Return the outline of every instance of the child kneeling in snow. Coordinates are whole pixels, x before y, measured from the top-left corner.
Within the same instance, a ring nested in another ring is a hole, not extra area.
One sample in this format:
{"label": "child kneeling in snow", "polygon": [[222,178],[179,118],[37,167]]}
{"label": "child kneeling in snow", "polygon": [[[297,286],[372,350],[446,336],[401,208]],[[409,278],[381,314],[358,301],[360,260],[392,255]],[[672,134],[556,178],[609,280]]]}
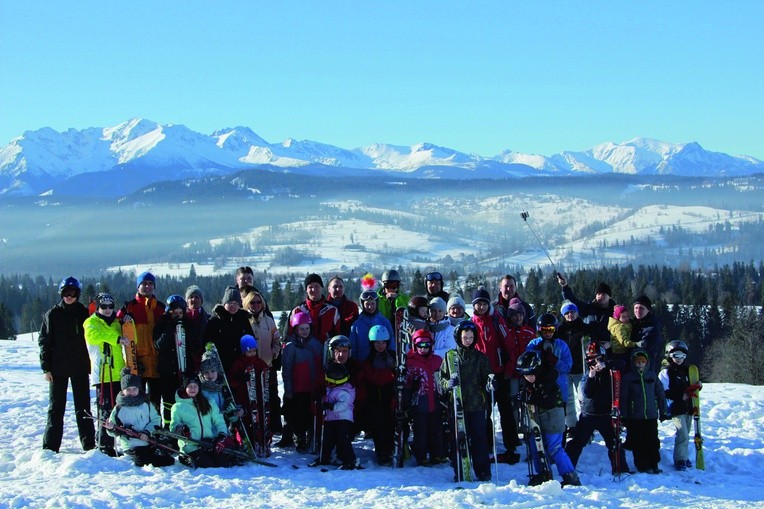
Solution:
{"label": "child kneeling in snow", "polygon": [[[170,466],[174,464],[174,458],[155,445],[148,443],[149,438],[153,430],[160,425],[160,416],[153,405],[141,391],[142,383],[141,378],[137,375],[132,375],[129,368],[125,368],[122,373],[121,382],[121,391],[116,398],[116,404],[104,426],[110,436],[115,437],[116,451],[132,458],[136,466],[152,465],[156,467]],[[115,429],[115,425],[133,430],[140,433],[140,437],[131,437]]]}
{"label": "child kneeling in snow", "polygon": [[326,369],[325,379],[326,385],[326,393],[323,399],[322,407],[325,411],[322,447],[320,453],[320,457],[308,466],[316,466],[330,464],[332,452],[336,447],[337,459],[342,462],[340,470],[351,470],[355,469],[356,456],[352,447],[353,433],[353,415],[355,396],[355,389],[349,382],[349,376],[346,366],[335,362],[330,362]]}

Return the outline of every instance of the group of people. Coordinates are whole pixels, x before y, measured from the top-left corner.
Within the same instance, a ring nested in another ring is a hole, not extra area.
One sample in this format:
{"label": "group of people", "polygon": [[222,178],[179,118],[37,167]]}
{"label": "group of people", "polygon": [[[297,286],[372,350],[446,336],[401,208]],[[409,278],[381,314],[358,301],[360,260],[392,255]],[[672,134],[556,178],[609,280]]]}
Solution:
{"label": "group of people", "polygon": [[[451,462],[456,476],[460,473],[456,433],[449,429],[448,400],[458,386],[475,478],[491,480],[491,460],[514,464],[522,459],[517,449],[529,435],[527,410],[534,407],[543,438],[544,458],[534,446],[526,451],[534,466],[531,485],[548,480],[544,462],[555,464],[564,484],[580,485],[574,466],[596,429],[605,440],[613,474],[630,472],[623,450],[632,450],[637,471],[659,473],[658,419],[673,418],[677,429],[674,456],[676,469],[688,469],[689,399],[701,384],[690,384],[685,364],[687,345],[674,340],[664,347],[647,296],[638,296],[630,310],[615,304],[608,285],[600,283],[591,302],[578,299],[563,276],[558,276],[564,301],[559,314],[545,313],[536,318],[532,307],[519,296],[514,276],[503,276],[496,300],[482,286],[473,293],[471,317],[463,298],[445,293],[442,274],[432,271],[425,276],[426,295],[409,296],[402,292],[400,275],[394,269],[383,272],[380,286],[371,274],[364,276],[358,305],[345,296],[343,279],[334,275],[325,287],[321,275],[309,274],[304,280],[305,301],[290,311],[284,332],[279,331],[263,295],[254,286],[252,269],[242,266],[210,315],[204,310],[204,295],[196,285],[161,302],[154,295],[156,279],[149,271],[137,276],[135,297],[116,310],[115,298],[105,293],[97,295],[92,315],[80,301],[81,283],[71,276],[60,283],[61,302],[46,314],[39,338],[41,366],[50,387],[50,403],[43,447],[57,452],[60,448],[67,387],[71,380],[80,439],[85,451],[96,447],[110,455],[129,454],[137,465],[172,465],[165,448],[151,438],[155,427],[164,427],[179,436],[180,461],[193,466],[226,466],[236,463],[236,458],[223,452],[242,443],[235,422],[256,435],[246,382],[255,374],[263,394],[267,393],[269,433],[281,434],[274,446],[317,455],[311,466],[335,464],[346,471],[358,467],[352,441],[361,435],[372,440],[378,465],[393,465],[399,412],[405,411],[405,444],[418,467]],[[620,448],[620,430],[612,426],[612,371],[623,373],[619,398],[627,436]],[[126,323],[135,330],[136,360],[132,364],[127,353],[131,339],[122,330]],[[496,454],[493,405],[498,410],[503,451]],[[96,387],[99,416],[90,420],[90,384]],[[657,375],[662,360],[668,365]],[[278,376],[284,385],[279,395]]]}

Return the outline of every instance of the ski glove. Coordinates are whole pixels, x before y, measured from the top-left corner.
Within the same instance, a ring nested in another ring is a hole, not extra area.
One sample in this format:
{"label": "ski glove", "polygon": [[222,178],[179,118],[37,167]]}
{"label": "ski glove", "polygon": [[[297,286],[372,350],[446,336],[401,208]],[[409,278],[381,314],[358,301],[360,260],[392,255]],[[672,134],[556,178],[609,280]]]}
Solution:
{"label": "ski glove", "polygon": [[215,442],[214,449],[217,454],[219,454],[223,452],[226,448],[226,444],[227,438],[225,434],[221,433],[222,434],[219,434]]}
{"label": "ski glove", "polygon": [[187,425],[183,424],[179,424],[175,426],[174,432],[183,436],[190,439],[191,435],[190,429]]}
{"label": "ski glove", "polygon": [[545,364],[553,366],[557,364],[558,358],[554,354],[552,350],[548,349],[549,350],[544,350],[542,354],[542,359]]}
{"label": "ski glove", "polygon": [[455,375],[452,375],[448,382],[447,386],[449,390],[453,390],[456,387],[460,385],[460,381],[458,375],[453,374]]}
{"label": "ski glove", "polygon": [[701,388],[700,384],[696,383],[691,385],[687,387],[685,391],[688,396],[692,398],[697,397],[697,393]]}
{"label": "ski glove", "polygon": [[321,406],[323,410],[330,410],[330,411],[334,409],[334,402],[324,401]]}

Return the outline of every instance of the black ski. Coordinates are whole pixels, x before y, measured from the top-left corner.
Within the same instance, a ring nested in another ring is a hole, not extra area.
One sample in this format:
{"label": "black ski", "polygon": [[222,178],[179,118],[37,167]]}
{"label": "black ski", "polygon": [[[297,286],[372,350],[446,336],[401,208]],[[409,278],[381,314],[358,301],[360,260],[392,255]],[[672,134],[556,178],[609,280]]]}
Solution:
{"label": "black ski", "polygon": [[[177,440],[181,440],[196,444],[202,449],[209,451],[214,451],[216,444],[214,440],[204,439],[198,440],[161,428],[156,428],[155,434]],[[278,467],[276,464],[258,459],[253,455],[244,451],[230,448],[224,448],[221,453],[234,458],[245,461],[250,461],[262,465],[270,467]]]}
{"label": "black ski", "polygon": [[[454,435],[456,446],[455,450],[457,482],[473,480],[472,476],[471,459],[466,428],[461,389],[461,387],[458,383],[450,392]],[[457,350],[449,350],[446,355],[449,374],[452,377],[459,377],[459,360]]]}

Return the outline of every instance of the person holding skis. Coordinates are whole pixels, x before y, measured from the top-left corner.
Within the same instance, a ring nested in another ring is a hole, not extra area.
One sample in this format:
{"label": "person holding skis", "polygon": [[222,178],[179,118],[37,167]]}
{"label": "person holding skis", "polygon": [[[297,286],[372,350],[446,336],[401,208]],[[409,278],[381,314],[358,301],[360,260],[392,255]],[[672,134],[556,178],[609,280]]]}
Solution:
{"label": "person holding skis", "polygon": [[[475,349],[475,340],[478,335],[478,328],[472,321],[461,321],[454,331],[456,347],[446,353],[440,369],[440,380],[444,392],[452,392],[456,386],[460,386],[469,455],[478,481],[491,481],[490,461],[487,437],[485,433],[490,402],[486,389],[494,390],[492,385],[488,385],[489,377],[492,373],[490,363],[486,355]],[[452,433],[451,459],[455,474],[458,479],[460,464],[458,438],[456,433]],[[459,373],[452,372],[448,356],[455,356]]]}
{"label": "person holding skis", "polygon": [[[125,363],[122,353],[122,345],[127,345],[129,341],[121,337],[121,326],[115,312],[115,303],[113,297],[107,293],[100,293],[95,297],[96,311],[84,321],[84,333],[87,344],[91,362],[91,385],[96,386],[97,408],[97,417],[102,420],[107,419],[113,408],[116,396],[120,390],[120,379]],[[100,451],[112,457],[116,455],[113,437],[106,433],[102,426],[96,430],[96,442]]]}
{"label": "person holding skis", "polygon": [[620,429],[614,429],[613,414],[613,401],[614,393],[613,372],[617,370],[618,361],[608,360],[605,348],[592,341],[587,348],[587,372],[581,386],[583,398],[582,408],[577,425],[571,438],[565,446],[565,450],[575,468],[583,449],[589,444],[594,430],[598,431],[603,438],[608,449],[612,475],[618,475],[624,473],[632,473],[627,464],[624,450],[620,445]]}
{"label": "person holding skis", "polygon": [[[262,374],[270,368],[258,355],[258,343],[253,335],[243,335],[240,341],[241,355],[232,365],[229,378],[235,402],[243,407],[243,421],[247,429],[248,435],[253,438],[255,447],[260,455],[270,456],[270,430],[265,427],[265,417],[260,408],[263,402],[263,391],[269,389],[262,386]],[[254,397],[250,394],[250,390],[254,390]]]}
{"label": "person holding skis", "polygon": [[409,296],[401,291],[401,276],[397,270],[391,269],[383,272],[381,278],[382,286],[377,292],[379,296],[378,303],[378,309],[391,323],[395,323],[395,313],[398,308],[402,307],[406,307],[409,301]]}
{"label": "person holding skis", "polygon": [[[183,382],[176,395],[176,403],[172,406],[170,428],[175,433],[185,436],[191,440],[178,439],[179,450],[184,454],[181,458],[181,462],[189,466],[202,468],[215,467],[226,467],[235,464],[231,457],[223,453],[224,449],[232,445],[228,440],[224,417],[214,403],[202,395],[200,389],[201,383],[197,375],[189,375]],[[210,449],[203,448],[195,441],[208,440],[214,442],[214,447]]]}
{"label": "person holding skis", "polygon": [[663,471],[659,468],[660,456],[660,443],[658,435],[658,418],[662,421],[667,419],[667,410],[666,399],[663,386],[658,377],[649,367],[649,355],[647,351],[641,348],[636,348],[632,353],[630,359],[632,366],[630,371],[624,374],[621,384],[621,402],[623,409],[622,415],[627,429],[626,443],[632,449],[634,465],[640,473],[658,474]]}
{"label": "person holding skis", "polygon": [[567,376],[571,369],[572,365],[572,355],[565,341],[556,337],[559,322],[556,316],[550,313],[545,313],[538,318],[537,325],[539,336],[529,343],[526,351],[535,350],[539,352],[543,363],[548,367],[554,368],[558,375],[558,384],[560,387],[563,401],[567,402],[569,392]]}
{"label": "person holding skis", "polygon": [[340,470],[352,470],[356,468],[356,456],[352,446],[353,434],[353,408],[355,396],[355,390],[349,379],[349,374],[346,366],[335,362],[330,362],[325,369],[325,394],[322,399],[321,407],[324,413],[322,437],[319,457],[308,466],[330,465],[332,453],[336,448],[337,459],[341,462]]}
{"label": "person holding skis", "polygon": [[665,352],[668,365],[660,371],[659,378],[663,386],[668,403],[668,412],[676,429],[673,453],[674,466],[676,470],[683,471],[693,466],[689,458],[689,440],[693,417],[692,396],[703,387],[700,381],[695,384],[690,384],[689,366],[686,360],[689,350],[685,341],[673,340],[666,345]]}
{"label": "person holding skis", "polygon": [[[142,384],[139,375],[132,375],[129,368],[123,370],[120,385],[121,389],[116,398],[116,404],[103,426],[109,435],[115,439],[116,449],[119,453],[129,456],[137,467],[148,465],[159,467],[171,466],[176,462],[171,455],[148,442],[152,433],[161,423],[160,415],[141,390]],[[115,425],[121,428],[125,428],[137,432],[139,436],[128,435],[116,429]]]}
{"label": "person holding skis", "polygon": [[[529,445],[532,460],[535,466],[536,474],[531,475],[529,485],[534,486],[551,479],[551,467],[547,462],[549,458],[555,464],[562,479],[562,485],[580,486],[580,481],[574,467],[563,446],[564,418],[564,400],[557,380],[558,374],[553,365],[542,361],[542,352],[538,350],[528,350],[520,356],[517,362],[517,369],[524,377],[525,383],[518,396],[520,403],[525,406],[525,412],[538,424],[544,451],[539,451],[537,446]],[[533,440],[531,431],[527,435],[527,440]],[[535,412],[531,411],[530,406],[535,407]]]}
{"label": "person holding skis", "polygon": [[83,324],[88,317],[88,309],[78,300],[81,293],[81,284],[75,277],[67,277],[59,285],[60,302],[44,314],[38,341],[40,352],[40,364],[45,381],[49,384],[49,402],[46,427],[43,437],[43,449],[59,452],[63,434],[64,415],[66,406],[68,386],[71,380],[76,420],[80,442],[84,451],[95,449],[95,429],[92,420],[86,418],[90,410],[90,389],[88,384],[91,366],[84,334]]}
{"label": "person holding skis", "polygon": [[380,466],[392,466],[394,427],[393,402],[395,388],[394,384],[396,376],[396,353],[390,350],[391,334],[387,328],[381,325],[373,325],[369,331],[368,337],[372,347],[370,352],[363,365],[359,379],[359,385],[365,385],[367,397],[365,421],[367,425],[367,431],[373,438],[375,455]]}
{"label": "person holding skis", "polygon": [[240,290],[235,287],[229,287],[225,289],[221,303],[215,306],[211,317],[205,330],[205,343],[213,342],[218,351],[224,372],[228,372],[234,362],[240,355],[240,338],[245,335],[254,335],[249,318],[249,313],[242,308],[242,300]]}
{"label": "person holding skis", "polygon": [[418,466],[424,466],[438,464],[448,460],[444,458],[443,445],[443,432],[439,399],[441,394],[436,378],[442,363],[442,358],[432,352],[433,341],[432,334],[425,329],[416,330],[412,337],[414,348],[407,353],[405,386],[412,393],[413,451]]}

